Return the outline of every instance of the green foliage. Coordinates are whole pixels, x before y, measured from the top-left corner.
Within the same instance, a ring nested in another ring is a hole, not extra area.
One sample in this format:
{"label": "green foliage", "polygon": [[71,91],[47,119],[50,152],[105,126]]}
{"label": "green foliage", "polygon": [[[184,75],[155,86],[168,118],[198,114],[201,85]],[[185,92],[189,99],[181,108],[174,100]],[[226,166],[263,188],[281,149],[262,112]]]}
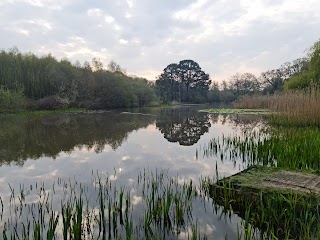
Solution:
{"label": "green foliage", "polygon": [[317,41],[309,50],[308,57],[308,61],[306,65],[299,74],[297,74],[291,77],[285,84],[285,89],[298,89],[305,88],[311,85],[312,84],[316,84],[320,83],[320,41]]}
{"label": "green foliage", "polygon": [[3,111],[10,107],[9,111],[18,109],[22,106],[20,97],[24,96],[30,100],[28,104],[29,109],[35,110],[42,109],[52,109],[74,107],[83,107],[91,109],[102,109],[109,108],[145,106],[156,99],[154,89],[147,80],[134,77],[127,76],[119,65],[112,60],[109,67],[110,71],[104,70],[102,62],[95,57],[92,61],[92,68],[87,61],[83,66],[78,62],[74,65],[66,59],[59,61],[49,54],[40,58],[31,53],[23,54],[15,48],[8,52],[4,51],[0,51],[0,86],[2,86],[0,95],[3,99],[0,103],[0,110]]}
{"label": "green foliage", "polygon": [[198,63],[197,63],[192,60],[184,60],[179,62],[179,64],[170,64],[164,69],[162,74],[158,78],[156,82],[156,86],[158,94],[161,100],[166,103],[176,101],[200,103],[207,102],[207,93],[209,89],[211,82],[209,75],[202,71]]}
{"label": "green foliage", "polygon": [[311,83],[311,78],[312,80],[311,74],[306,71],[305,71],[300,74],[295,76],[293,76],[288,80],[290,81],[285,82],[284,86],[285,90],[294,89],[302,89],[308,87]]}
{"label": "green foliage", "polygon": [[4,87],[0,86],[0,112],[13,112],[18,111],[23,109],[26,103],[26,101],[23,95],[23,91],[20,89],[19,89],[15,91],[6,90]]}

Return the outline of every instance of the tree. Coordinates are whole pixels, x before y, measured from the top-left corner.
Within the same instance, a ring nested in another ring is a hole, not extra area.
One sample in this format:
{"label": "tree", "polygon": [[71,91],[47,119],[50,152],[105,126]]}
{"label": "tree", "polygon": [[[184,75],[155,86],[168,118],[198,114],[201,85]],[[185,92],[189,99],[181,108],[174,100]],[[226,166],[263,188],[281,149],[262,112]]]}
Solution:
{"label": "tree", "polygon": [[207,100],[207,93],[209,89],[211,82],[209,75],[202,71],[198,63],[192,60],[182,60],[177,64],[173,63],[168,65],[163,71],[163,73],[157,78],[156,85],[160,94],[161,98],[168,98],[172,101],[177,99],[177,97],[180,101],[184,100],[188,102],[191,101],[195,102],[199,101]]}
{"label": "tree", "polygon": [[201,93],[207,92],[211,83],[211,81],[209,77],[209,74],[204,73],[201,69],[199,65],[199,64],[192,60],[182,60],[184,61],[180,61],[178,66],[180,81],[185,85],[186,89],[186,101],[188,102],[190,99],[190,89],[197,91]]}
{"label": "tree", "polygon": [[211,102],[220,102],[220,94],[219,83],[214,81],[213,81],[211,85],[210,91],[208,93],[208,101]]}
{"label": "tree", "polygon": [[319,84],[320,82],[320,40],[316,42],[315,42],[311,48],[309,50],[308,54],[308,58],[298,62],[298,70],[301,70],[296,74],[292,76],[291,76],[285,84],[285,88],[288,89],[304,88],[309,86],[312,84]]}
{"label": "tree", "polygon": [[178,65],[174,63],[169,65],[163,70],[163,73],[159,76],[157,82],[156,80],[156,85],[158,86],[160,94],[160,98],[165,102],[171,101],[180,100],[179,91],[179,82]]}
{"label": "tree", "polygon": [[264,93],[268,93],[272,94],[276,92],[276,91],[280,91],[283,89],[284,79],[283,79],[281,71],[278,69],[272,69],[274,70],[269,70],[265,72],[261,73],[260,80],[264,89]]}
{"label": "tree", "polygon": [[103,64],[100,59],[96,58],[93,58],[92,61],[92,66],[94,71],[98,71],[103,70]]}
{"label": "tree", "polygon": [[108,70],[112,72],[119,72],[126,73],[126,70],[124,69],[117,63],[113,60],[112,59],[108,65]]}
{"label": "tree", "polygon": [[260,88],[260,83],[257,78],[253,74],[249,73],[242,73],[244,74],[237,73],[230,78],[229,89],[237,96],[251,94],[259,90]]}

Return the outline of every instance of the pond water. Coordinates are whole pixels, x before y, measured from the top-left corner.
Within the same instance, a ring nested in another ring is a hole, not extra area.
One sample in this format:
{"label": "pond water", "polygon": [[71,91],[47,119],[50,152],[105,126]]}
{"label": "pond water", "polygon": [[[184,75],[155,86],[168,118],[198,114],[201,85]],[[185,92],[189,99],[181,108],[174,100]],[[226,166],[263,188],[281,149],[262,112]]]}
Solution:
{"label": "pond water", "polygon": [[[242,132],[245,129],[257,129],[265,123],[259,116],[237,115],[223,115],[199,113],[198,110],[209,106],[183,106],[185,107],[135,109],[129,110],[115,110],[108,112],[98,112],[41,116],[0,116],[0,193],[4,202],[9,199],[12,194],[11,188],[18,189],[22,186],[31,186],[37,182],[49,187],[60,179],[75,179],[88,187],[93,187],[91,181],[94,174],[107,177],[118,185],[133,188],[139,174],[145,171],[154,172],[164,171],[170,176],[178,178],[180,182],[192,180],[195,185],[199,184],[200,178],[214,176],[218,166],[220,176],[229,176],[243,170],[246,166],[244,162],[222,161],[217,157],[208,157],[203,155],[203,150],[211,139]],[[193,205],[193,220],[199,222],[200,232],[206,234],[208,238],[221,239],[236,239],[241,218],[236,215],[232,215],[227,218],[221,216],[221,212],[214,212],[213,207],[209,200],[207,208],[203,207],[203,202],[199,200]],[[30,196],[28,201],[32,202],[35,197]]]}

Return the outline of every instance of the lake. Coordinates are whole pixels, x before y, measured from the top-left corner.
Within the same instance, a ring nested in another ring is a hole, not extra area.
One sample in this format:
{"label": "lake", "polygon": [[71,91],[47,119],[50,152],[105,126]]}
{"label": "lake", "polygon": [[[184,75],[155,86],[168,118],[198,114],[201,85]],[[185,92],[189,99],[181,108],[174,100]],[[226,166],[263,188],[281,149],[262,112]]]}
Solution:
{"label": "lake", "polygon": [[[131,199],[138,210],[138,214],[133,214],[133,222],[139,222],[139,214],[143,213],[142,201],[137,189],[139,178],[144,173],[164,173],[169,177],[176,178],[179,183],[192,181],[195,186],[199,185],[203,177],[215,177],[217,167],[219,171],[219,176],[230,176],[246,168],[246,163],[222,160],[216,156],[208,156],[203,153],[211,139],[236,134],[240,134],[245,130],[260,129],[265,123],[261,116],[238,115],[225,115],[201,113],[197,111],[208,106],[181,106],[177,107],[132,109],[95,112],[38,116],[6,115],[0,117],[0,191],[3,202],[9,202],[12,197],[12,189],[16,189],[16,201],[20,201],[17,196],[19,190],[24,189],[25,206],[38,201],[41,197],[37,196],[35,189],[40,183],[44,190],[50,192],[53,200],[52,209],[58,209],[61,201],[53,199],[53,191],[56,198],[63,195],[63,187],[59,190],[59,183],[72,181],[85,187],[87,193],[97,194],[97,190],[92,179],[105,178],[120,188],[125,186],[131,193]],[[223,209],[217,209],[209,199],[197,198],[193,204],[192,213],[192,221],[197,223],[199,232],[206,235],[209,239],[237,239],[241,226],[241,218],[234,214],[222,215]],[[188,234],[191,230],[187,226],[183,226],[178,230],[165,236],[169,238],[188,239]],[[13,213],[5,210],[0,231],[4,230],[4,223]],[[17,216],[9,223],[27,221],[26,211],[24,216]],[[8,224],[6,230],[12,231],[13,227]],[[52,191],[52,185],[56,185],[56,189]],[[96,197],[88,202],[95,202]],[[21,229],[21,225],[16,228]]]}

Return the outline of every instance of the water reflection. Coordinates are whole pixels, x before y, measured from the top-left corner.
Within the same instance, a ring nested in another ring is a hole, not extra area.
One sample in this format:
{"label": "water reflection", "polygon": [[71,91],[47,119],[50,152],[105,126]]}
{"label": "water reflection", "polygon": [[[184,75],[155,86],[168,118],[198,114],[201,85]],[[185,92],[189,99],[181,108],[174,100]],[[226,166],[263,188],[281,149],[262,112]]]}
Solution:
{"label": "water reflection", "polygon": [[181,145],[185,146],[189,146],[193,145],[198,142],[200,138],[203,134],[208,132],[211,126],[210,119],[208,114],[202,114],[195,112],[195,109],[191,108],[186,108],[185,111],[182,111],[178,108],[163,108],[157,118],[156,126],[161,132],[164,136],[169,142],[177,142]]}
{"label": "water reflection", "polygon": [[161,132],[166,140],[173,143],[177,142],[183,146],[191,146],[198,142],[202,135],[208,132],[211,126],[216,124],[229,125],[246,129],[251,129],[261,124],[261,117],[257,116],[222,115],[198,113],[198,108],[192,107],[178,107],[176,108],[160,108],[144,110],[144,113],[138,113],[124,114],[123,111],[119,112],[98,113],[84,114],[66,114],[40,117],[20,116],[0,116],[0,165],[7,164],[16,164],[22,166],[25,160],[30,159],[38,159],[44,157],[49,157],[55,159],[62,152],[71,153],[75,148],[84,149],[88,151],[93,150],[97,153],[101,153],[108,145],[114,150],[118,149],[128,137],[130,133],[139,129],[148,127],[152,123]]}
{"label": "water reflection", "polygon": [[242,131],[251,130],[255,128],[260,127],[267,125],[267,122],[266,117],[268,116],[263,115],[243,114],[220,114],[222,115],[217,114],[213,114],[211,119],[216,119],[220,117],[222,125],[223,124],[227,123],[225,122],[230,122],[233,126],[235,128],[240,128]]}
{"label": "water reflection", "polygon": [[96,153],[101,153],[107,144],[115,151],[127,138],[129,133],[140,128],[145,128],[155,120],[155,116],[127,115],[108,113],[102,113],[98,114],[67,114],[41,117],[19,116],[4,116],[0,118],[0,165],[14,163],[22,166],[26,159],[38,159],[42,157],[47,157],[56,158],[60,152],[71,152],[75,147],[84,148],[88,150],[94,149]]}
{"label": "water reflection", "polygon": [[[2,166],[0,168],[0,190],[2,197],[10,200],[10,189],[7,183],[18,190],[22,183],[26,186],[33,185],[37,182],[43,182],[48,190],[59,179],[63,179],[69,182],[69,178],[74,178],[86,188],[92,200],[96,200],[96,187],[91,180],[93,172],[106,177],[119,186],[126,186],[130,192],[137,212],[144,213],[143,205],[136,200],[141,197],[137,191],[137,175],[149,169],[152,174],[164,170],[168,170],[168,176],[177,176],[179,183],[183,184],[187,180],[191,180],[194,184],[198,183],[200,176],[207,176],[214,177],[217,165],[219,169],[219,176],[229,176],[243,169],[243,162],[237,162],[237,166],[231,161],[221,161],[219,156],[205,157],[200,150],[196,160],[196,151],[205,147],[212,138],[220,138],[224,135],[230,135],[239,129],[241,120],[231,116],[211,115],[204,113],[198,113],[198,108],[192,107],[178,108],[148,108],[123,114],[124,110],[107,113],[93,114],[71,114],[41,117],[19,116],[0,116],[0,157]],[[241,219],[233,215],[231,219],[226,218],[221,220],[222,210],[213,210],[210,203],[208,209],[204,208],[202,199],[194,204],[194,220],[199,222],[199,230],[214,239],[225,239],[226,234],[231,239],[236,239],[237,233],[237,225]],[[63,196],[63,189],[56,188],[56,198]],[[37,199],[37,195],[28,195],[30,202]],[[12,165],[7,167],[4,163],[20,164],[22,167]],[[60,201],[56,201],[57,209],[61,208]],[[35,162],[31,159],[40,159]]]}

